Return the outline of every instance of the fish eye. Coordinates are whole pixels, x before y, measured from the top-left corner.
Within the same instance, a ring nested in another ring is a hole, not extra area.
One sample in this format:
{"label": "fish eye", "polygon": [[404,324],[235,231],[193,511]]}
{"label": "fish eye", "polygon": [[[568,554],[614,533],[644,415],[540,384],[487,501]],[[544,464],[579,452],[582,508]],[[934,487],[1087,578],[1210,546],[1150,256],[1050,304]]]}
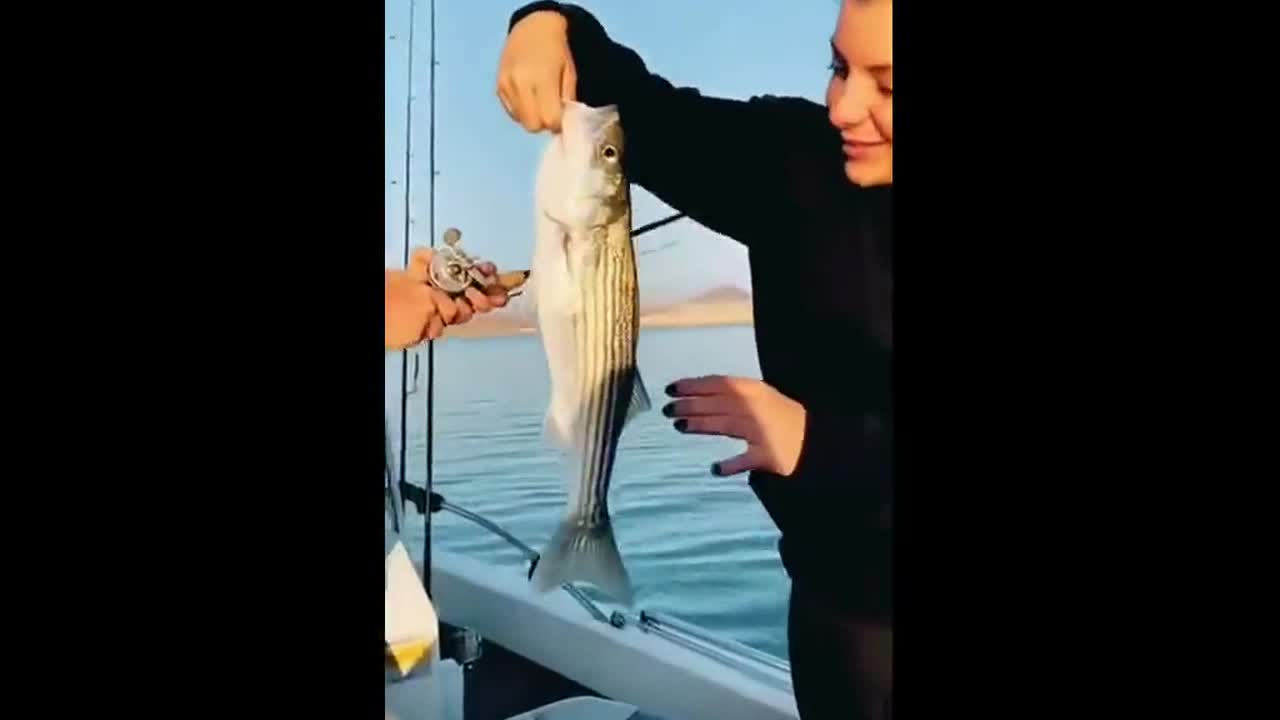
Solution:
{"label": "fish eye", "polygon": [[603,158],[610,161],[616,160],[618,153],[616,148],[611,145],[606,145],[602,148],[601,153]]}

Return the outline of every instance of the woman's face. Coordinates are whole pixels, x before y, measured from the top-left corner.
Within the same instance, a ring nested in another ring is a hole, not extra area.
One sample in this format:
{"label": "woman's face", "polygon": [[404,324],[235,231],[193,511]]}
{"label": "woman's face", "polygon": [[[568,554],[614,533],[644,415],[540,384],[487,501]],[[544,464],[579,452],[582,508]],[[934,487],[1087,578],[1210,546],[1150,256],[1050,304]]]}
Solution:
{"label": "woman's face", "polygon": [[832,38],[832,74],[826,97],[830,121],[840,132],[844,141],[845,173],[852,182],[861,186],[892,184],[892,0],[843,0],[835,31]]}

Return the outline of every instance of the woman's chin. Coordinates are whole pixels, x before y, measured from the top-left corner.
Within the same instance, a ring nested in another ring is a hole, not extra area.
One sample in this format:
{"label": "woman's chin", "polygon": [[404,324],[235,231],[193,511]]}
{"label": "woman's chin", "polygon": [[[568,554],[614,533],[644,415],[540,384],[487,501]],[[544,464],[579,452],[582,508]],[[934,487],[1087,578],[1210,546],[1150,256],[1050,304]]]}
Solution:
{"label": "woman's chin", "polygon": [[852,183],[861,187],[868,187],[892,184],[892,162],[873,162],[861,159],[846,159],[844,166],[846,176]]}

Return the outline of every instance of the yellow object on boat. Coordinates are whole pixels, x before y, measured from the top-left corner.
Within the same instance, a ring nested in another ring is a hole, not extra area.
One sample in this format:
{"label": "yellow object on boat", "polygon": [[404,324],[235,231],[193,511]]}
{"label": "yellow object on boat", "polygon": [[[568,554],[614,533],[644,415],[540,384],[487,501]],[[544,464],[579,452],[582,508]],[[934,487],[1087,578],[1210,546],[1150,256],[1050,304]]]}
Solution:
{"label": "yellow object on boat", "polygon": [[384,592],[384,642],[388,656],[403,677],[434,652],[438,637],[438,616],[402,542],[397,539],[385,559],[386,582]]}

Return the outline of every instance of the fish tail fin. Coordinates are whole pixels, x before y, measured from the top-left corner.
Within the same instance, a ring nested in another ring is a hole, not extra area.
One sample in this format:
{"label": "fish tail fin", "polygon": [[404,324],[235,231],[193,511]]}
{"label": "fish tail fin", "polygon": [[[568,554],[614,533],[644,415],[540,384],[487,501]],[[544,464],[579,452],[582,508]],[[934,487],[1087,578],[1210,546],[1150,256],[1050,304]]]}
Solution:
{"label": "fish tail fin", "polygon": [[539,592],[546,592],[565,583],[577,581],[590,583],[623,604],[630,606],[633,600],[633,591],[629,576],[619,553],[611,523],[607,522],[594,526],[587,525],[575,516],[570,516],[562,521],[538,561],[530,580]]}

